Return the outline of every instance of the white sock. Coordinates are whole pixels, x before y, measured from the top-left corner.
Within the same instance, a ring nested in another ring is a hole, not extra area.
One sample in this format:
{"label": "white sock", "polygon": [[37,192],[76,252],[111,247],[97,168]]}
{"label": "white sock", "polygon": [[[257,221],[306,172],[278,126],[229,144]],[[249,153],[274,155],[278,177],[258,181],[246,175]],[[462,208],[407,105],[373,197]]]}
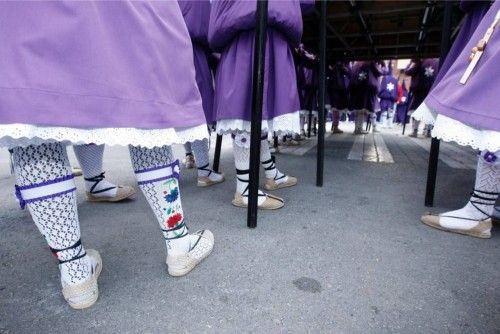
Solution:
{"label": "white sock", "polygon": [[93,196],[102,197],[116,197],[117,189],[116,185],[106,180],[103,171],[103,159],[104,145],[87,144],[85,145],[77,145],[73,146],[76,157],[82,169],[85,182],[86,191],[92,193]]}
{"label": "white sock", "polygon": [[[468,230],[474,228],[480,220],[486,219],[492,215],[497,198],[500,191],[500,151],[493,153],[485,151],[480,154],[478,161],[474,191],[468,203],[461,209],[444,213],[440,215],[440,225],[447,228],[460,229]],[[459,218],[468,218],[469,220]]]}
{"label": "white sock", "polygon": [[[246,195],[242,197],[244,202],[248,203],[249,170],[250,162],[250,133],[244,132],[235,135],[233,139],[233,151],[235,162],[235,166],[237,171],[236,190],[239,194]],[[258,196],[258,205],[262,204],[266,198],[263,196]],[[260,189],[259,194],[264,194]]]}
{"label": "white sock", "polygon": [[[12,156],[19,196],[28,201],[27,205],[37,227],[60,262],[59,266],[62,286],[79,284],[90,278],[92,265],[90,257],[86,255],[84,247],[80,242],[80,229],[77,209],[76,192],[70,165],[67,156],[65,146],[59,143],[51,143],[37,146],[19,147],[14,149]],[[47,186],[47,182],[58,185],[58,192],[54,194]],[[22,191],[26,187],[30,188],[31,195]]]}
{"label": "white sock", "polygon": [[[170,255],[185,254],[190,251],[195,244],[199,237],[196,235],[190,235],[186,225],[182,205],[178,180],[179,170],[178,161],[172,163],[173,155],[170,146],[156,147],[151,149],[129,146],[132,163],[138,181],[139,187],[145,196],[157,219],[166,241],[167,251]],[[153,167],[154,171],[150,172]]]}
{"label": "white sock", "polygon": [[191,143],[191,145],[194,155],[197,168],[198,177],[208,177],[212,181],[219,181],[223,179],[223,175],[215,172],[209,166],[209,153],[208,142],[207,138],[202,140],[197,140]]}
{"label": "white sock", "polygon": [[281,173],[276,167],[274,160],[271,154],[267,140],[266,136],[265,140],[263,135],[261,138],[261,151],[260,153],[261,163],[265,170],[265,174],[266,178],[275,179],[276,183],[280,183],[287,182],[288,178],[285,174]]}

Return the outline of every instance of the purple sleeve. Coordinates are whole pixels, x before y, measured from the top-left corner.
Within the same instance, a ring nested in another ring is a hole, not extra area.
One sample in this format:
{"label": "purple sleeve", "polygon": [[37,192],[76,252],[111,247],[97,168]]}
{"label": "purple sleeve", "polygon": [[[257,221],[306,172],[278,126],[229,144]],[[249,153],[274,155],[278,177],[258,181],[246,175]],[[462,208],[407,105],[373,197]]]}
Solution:
{"label": "purple sleeve", "polygon": [[189,32],[191,39],[195,42],[199,44],[204,46],[208,46],[208,30],[210,15],[210,4],[209,0],[178,0],[179,5],[180,7]]}

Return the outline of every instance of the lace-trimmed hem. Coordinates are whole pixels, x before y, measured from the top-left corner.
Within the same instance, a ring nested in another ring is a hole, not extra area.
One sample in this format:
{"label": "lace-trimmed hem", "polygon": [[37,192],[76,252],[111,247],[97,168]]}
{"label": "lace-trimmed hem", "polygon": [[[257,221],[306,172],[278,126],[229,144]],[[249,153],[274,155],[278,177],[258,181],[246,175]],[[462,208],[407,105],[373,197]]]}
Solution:
{"label": "lace-trimmed hem", "polygon": [[436,114],[423,102],[413,113],[412,111],[411,117],[415,118],[417,121],[421,121],[425,124],[429,124],[434,125],[436,118]]}
{"label": "lace-trimmed hem", "polygon": [[445,141],[449,142],[451,141],[463,146],[469,146],[478,150],[487,150],[493,152],[500,150],[500,132],[489,130],[482,130],[467,125],[461,122],[441,114],[437,114],[423,102],[411,116],[417,120],[421,121],[425,124],[429,124],[433,125],[432,136]]}
{"label": "lace-trimmed hem", "polygon": [[432,131],[432,135],[437,138],[446,141],[452,141],[463,146],[469,146],[478,150],[487,150],[491,152],[497,152],[500,148],[500,132],[497,131],[476,129],[458,121],[443,115],[438,115],[434,123],[434,127]]}
{"label": "lace-trimmed hem", "polygon": [[[262,120],[262,131],[266,131],[270,133],[275,132],[278,134],[294,134],[300,132],[300,111],[287,114],[276,117],[271,120]],[[251,122],[239,119],[226,119],[217,121],[217,133],[221,134],[245,132],[251,132]]]}
{"label": "lace-trimmed hem", "polygon": [[200,139],[208,138],[208,132],[206,124],[192,127],[184,128],[150,129],[122,128],[106,128],[86,129],[63,127],[49,127],[26,124],[0,124],[0,147],[4,147],[11,148],[20,146],[24,147],[32,145],[38,145],[49,142],[60,142],[70,145],[85,144],[92,143],[99,144],[127,146],[127,145],[140,146],[148,148],[158,147],[175,144],[180,144]]}

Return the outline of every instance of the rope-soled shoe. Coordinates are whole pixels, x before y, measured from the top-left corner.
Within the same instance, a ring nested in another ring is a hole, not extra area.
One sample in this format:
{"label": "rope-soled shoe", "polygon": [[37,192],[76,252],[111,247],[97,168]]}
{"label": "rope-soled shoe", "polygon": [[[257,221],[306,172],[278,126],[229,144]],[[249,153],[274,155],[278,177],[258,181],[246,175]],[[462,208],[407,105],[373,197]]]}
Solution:
{"label": "rope-soled shoe", "polygon": [[194,235],[198,236],[198,239],[186,254],[179,254],[171,255],[167,253],[166,263],[168,267],[168,273],[172,276],[183,276],[187,274],[192,270],[204,259],[212,252],[214,244],[214,237],[211,231],[207,230],[202,230],[195,233]]}
{"label": "rope-soled shoe", "polygon": [[[90,191],[86,192],[87,200],[90,202],[118,202],[126,199],[134,195],[136,192],[135,188],[128,186],[122,186],[122,185],[107,187],[102,189],[96,190],[97,185],[106,178],[104,172],[99,175],[91,178],[84,178],[84,180],[90,182],[94,182],[93,186],[90,189]],[[114,196],[110,196],[98,195],[105,192],[116,188],[116,193]]]}
{"label": "rope-soled shoe", "polygon": [[[483,220],[478,220],[476,226],[470,229],[463,229],[451,228],[445,227],[440,224],[440,215],[429,213],[425,213],[421,218],[421,222],[427,225],[440,230],[451,232],[459,234],[466,235],[479,238],[490,238],[491,234],[492,222],[490,218],[487,218]],[[471,221],[475,221],[477,220],[467,218],[459,217],[449,217],[451,218],[462,219]]]}
{"label": "rope-soled shoe", "polygon": [[92,265],[92,275],[85,281],[76,285],[68,285],[64,286],[62,292],[65,299],[73,309],[84,309],[94,305],[98,298],[98,285],[97,281],[102,270],[102,260],[99,253],[95,250],[89,249],[85,251],[91,259]]}

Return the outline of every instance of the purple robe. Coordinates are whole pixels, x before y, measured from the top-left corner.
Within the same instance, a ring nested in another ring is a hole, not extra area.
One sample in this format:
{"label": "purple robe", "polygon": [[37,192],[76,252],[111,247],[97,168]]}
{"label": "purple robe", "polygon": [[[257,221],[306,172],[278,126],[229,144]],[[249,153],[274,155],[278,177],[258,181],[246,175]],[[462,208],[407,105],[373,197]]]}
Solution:
{"label": "purple robe", "polygon": [[405,70],[405,74],[411,77],[410,93],[409,110],[416,110],[418,107],[424,100],[431,88],[437,75],[439,68],[439,59],[418,59],[410,63]]}
{"label": "purple robe", "polygon": [[458,56],[464,48],[477,27],[479,23],[490,7],[491,1],[465,0],[460,1],[460,7],[467,15],[463,24],[459,32],[442,65],[440,65],[440,69],[433,84],[433,88],[439,82],[449,69]]}
{"label": "purple robe", "polygon": [[350,102],[350,110],[366,110],[372,112],[376,111],[378,106],[377,99],[377,95],[379,87],[378,79],[382,74],[381,70],[374,61],[356,61],[352,68],[352,73],[349,86]]}
{"label": "purple robe", "polygon": [[[209,29],[209,42],[212,49],[221,51],[221,58],[217,71],[215,81],[216,88],[214,106],[217,120],[234,119],[251,121],[252,72],[255,34],[255,24],[256,0],[250,1],[239,1],[221,0],[212,2]],[[278,116],[298,111],[300,107],[299,102],[295,69],[291,47],[298,46],[302,33],[302,22],[300,2],[296,0],[285,1],[271,0],[268,5],[268,27],[265,63],[263,119],[270,120]]]}
{"label": "purple robe", "polygon": [[482,56],[468,80],[464,85],[459,82],[469,63],[468,59],[472,49],[481,40],[500,9],[500,1],[495,1],[491,6],[470,39],[442,79],[429,94],[425,100],[425,104],[432,110],[438,113],[454,119],[474,128],[496,131],[500,131],[500,115],[498,101],[500,82],[498,82],[500,70],[500,30],[497,26]]}
{"label": "purple robe", "polygon": [[350,69],[346,63],[340,62],[336,62],[332,68],[330,75],[330,79],[328,82],[328,91],[330,98],[330,103],[333,108],[340,111],[348,109],[349,105],[348,94],[348,79],[350,76]]}
{"label": "purple robe", "polygon": [[212,124],[215,120],[215,116],[213,110],[214,90],[212,73],[208,62],[211,52],[208,46],[208,28],[210,16],[210,4],[209,0],[178,0],[178,2],[185,20],[193,45],[194,62],[196,75],[196,80],[202,99],[203,109],[205,113],[206,120],[208,124]]}
{"label": "purple robe", "polygon": [[386,111],[394,108],[394,104],[397,100],[397,88],[398,80],[393,77],[392,73],[388,73],[383,76],[380,84],[380,88],[378,94],[379,99],[380,97],[380,107],[381,111]]}
{"label": "purple robe", "polygon": [[199,91],[196,86],[191,42],[177,2],[87,1],[37,1],[33,2],[0,2],[0,124],[21,123],[25,124],[82,128],[132,128],[155,129],[198,126],[205,123]]}

